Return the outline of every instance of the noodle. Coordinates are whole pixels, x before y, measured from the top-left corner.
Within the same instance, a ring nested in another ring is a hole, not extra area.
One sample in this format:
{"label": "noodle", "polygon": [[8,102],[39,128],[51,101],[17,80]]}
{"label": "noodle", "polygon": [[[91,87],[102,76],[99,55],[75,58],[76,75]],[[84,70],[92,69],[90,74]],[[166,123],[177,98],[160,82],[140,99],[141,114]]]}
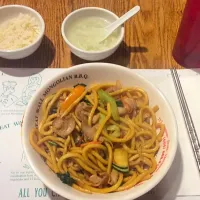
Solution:
{"label": "noodle", "polygon": [[[149,98],[147,93],[143,89],[136,87],[123,87],[118,80],[117,83],[111,83],[95,84],[89,87],[79,84],[73,88],[63,88],[45,98],[41,108],[42,112],[40,123],[38,129],[33,129],[30,133],[29,139],[33,149],[43,157],[46,164],[53,172],[58,174],[60,178],[65,176],[65,181],[74,180],[70,183],[66,182],[79,191],[87,193],[106,193],[123,191],[133,187],[139,183],[150,179],[157,166],[156,155],[159,149],[165,130],[165,125],[157,121],[157,112],[159,108],[158,104],[152,107],[149,104]],[[124,113],[119,112],[121,107]]]}
{"label": "noodle", "polygon": [[100,125],[94,137],[94,141],[97,141],[98,138],[102,131],[102,130],[106,123],[109,119],[111,116],[111,110],[109,102],[107,105],[107,111],[108,111],[106,116],[104,120]]}
{"label": "noodle", "polygon": [[88,118],[88,125],[91,126],[92,124],[92,118],[98,105],[98,98],[97,94],[95,90],[93,90],[94,98],[94,103],[93,108],[92,108]]}

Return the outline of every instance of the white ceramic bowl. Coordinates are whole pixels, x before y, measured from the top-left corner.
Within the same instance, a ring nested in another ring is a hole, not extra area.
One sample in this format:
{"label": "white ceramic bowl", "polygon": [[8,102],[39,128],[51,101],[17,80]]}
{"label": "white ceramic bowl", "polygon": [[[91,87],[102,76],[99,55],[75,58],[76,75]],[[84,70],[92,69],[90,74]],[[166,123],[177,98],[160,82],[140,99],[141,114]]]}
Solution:
{"label": "white ceramic bowl", "polygon": [[0,24],[4,22],[5,21],[17,16],[21,13],[26,14],[28,14],[35,18],[38,22],[39,23],[40,33],[37,39],[31,44],[23,48],[18,49],[14,50],[0,50],[0,57],[8,59],[20,59],[28,56],[35,52],[37,50],[41,43],[43,38],[45,29],[45,25],[44,21],[42,17],[38,12],[33,9],[32,8],[21,5],[6,5],[8,6],[4,6],[0,7]]}
{"label": "white ceramic bowl", "polygon": [[[68,69],[59,75],[56,76],[46,83],[38,90],[29,103],[24,116],[22,130],[22,140],[25,153],[30,164],[35,173],[46,186],[65,198],[73,200],[81,199],[82,200],[108,200],[112,199],[119,200],[132,200],[146,193],[158,184],[166,174],[170,167],[174,159],[177,147],[177,128],[175,116],[170,105],[164,96],[153,84],[129,69],[117,65],[104,63],[91,63],[89,64],[82,64]],[[40,120],[40,113],[41,100],[48,94],[53,93],[59,89],[65,87],[71,87],[78,83],[83,83],[87,85],[97,82],[117,81],[115,80],[120,80],[124,86],[139,86],[146,90],[149,96],[151,106],[158,105],[160,108],[157,114],[158,119],[163,121],[166,126],[166,131],[161,142],[159,151],[156,158],[158,163],[158,166],[151,179],[145,181],[126,191],[107,194],[86,194],[78,191],[67,185],[62,183],[58,177],[50,170],[41,157],[32,147],[29,142],[29,134],[31,129],[34,128],[38,117]],[[39,107],[39,113],[37,110]]]}
{"label": "white ceramic bowl", "polygon": [[105,50],[99,51],[86,51],[76,47],[69,41],[65,33],[66,33],[69,26],[78,18],[86,17],[91,16],[95,16],[103,18],[110,22],[110,23],[118,19],[119,17],[110,11],[102,8],[94,7],[86,7],[74,11],[67,16],[64,20],[62,24],[61,29],[62,37],[69,47],[72,53],[81,58],[90,61],[95,61],[104,59],[108,57],[114,53],[117,49],[122,41],[124,37],[124,27],[121,27],[119,37],[115,45],[111,48]]}

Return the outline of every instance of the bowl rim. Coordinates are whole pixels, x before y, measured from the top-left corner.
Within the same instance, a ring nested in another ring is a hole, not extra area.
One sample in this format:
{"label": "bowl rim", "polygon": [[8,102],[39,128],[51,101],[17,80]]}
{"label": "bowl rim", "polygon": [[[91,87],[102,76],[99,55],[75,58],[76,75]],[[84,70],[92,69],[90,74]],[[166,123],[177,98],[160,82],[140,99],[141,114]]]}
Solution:
{"label": "bowl rim", "polygon": [[68,40],[64,30],[66,24],[69,19],[70,18],[74,15],[85,10],[98,10],[102,11],[111,15],[117,19],[119,19],[119,18],[116,14],[111,11],[110,10],[98,7],[82,7],[84,8],[77,9],[71,12],[70,14],[65,17],[62,23],[61,28],[61,34],[64,40],[67,44],[68,45],[77,51],[78,51],[85,54],[94,54],[105,53],[110,51],[120,45],[120,44],[123,40],[125,31],[123,26],[121,26],[120,31],[120,35],[118,40],[114,46],[104,50],[98,51],[87,51],[79,48],[75,46]]}
{"label": "bowl rim", "polygon": [[13,5],[9,5],[1,6],[0,9],[0,13],[1,11],[2,10],[8,8],[24,8],[22,9],[27,10],[31,12],[36,14],[38,17],[42,25],[41,28],[40,32],[36,40],[32,43],[27,46],[25,46],[25,47],[13,50],[1,50],[0,48],[0,53],[15,53],[23,51],[28,49],[32,47],[41,40],[41,39],[44,35],[45,31],[45,23],[43,18],[38,11],[37,11],[30,7],[22,5],[15,4]]}
{"label": "bowl rim", "polygon": [[[178,145],[178,128],[176,119],[174,111],[169,101],[160,89],[150,81],[141,75],[137,73],[136,72],[135,76],[139,77],[141,80],[147,83],[158,92],[161,97],[165,102],[170,113],[174,120],[173,126],[174,128],[174,134],[173,132],[174,137],[173,144],[170,152],[170,156],[167,163],[165,165],[163,172],[156,178],[154,182],[149,185],[145,188],[141,189],[140,191],[136,193],[132,193],[132,196],[128,195],[123,196],[123,199],[121,195],[120,194],[120,198],[122,198],[122,200],[131,200],[140,197],[145,194],[157,185],[165,176],[168,172],[174,160],[176,153]],[[119,65],[109,63],[105,63],[96,62],[92,63],[86,63],[77,65],[67,69],[67,71],[64,71],[55,76],[44,83],[43,86],[38,89],[35,94],[30,101],[28,105],[24,114],[23,122],[25,122],[27,113],[31,114],[31,105],[34,104],[35,100],[36,100],[38,95],[42,89],[49,85],[52,81],[57,79],[64,74],[67,73],[73,72],[74,69],[77,70],[90,67],[97,67],[106,66],[112,67],[116,69],[120,67],[121,69],[122,67],[124,71],[132,70]],[[66,198],[68,198],[71,200],[76,200],[78,195],[70,194],[70,192],[63,192],[63,190],[59,188],[55,188],[57,187],[52,185],[54,184],[48,182],[48,179],[46,182],[46,177],[42,175],[41,174],[34,165],[34,163],[29,157],[29,153],[28,153],[24,144],[26,140],[25,139],[25,128],[26,130],[24,123],[22,125],[22,144],[25,154],[30,165],[33,170],[40,180],[49,188],[53,191]],[[87,197],[83,197],[82,195],[82,200],[87,200]],[[123,193],[125,191],[123,191],[119,193]],[[94,194],[91,195],[95,195],[95,192]]]}

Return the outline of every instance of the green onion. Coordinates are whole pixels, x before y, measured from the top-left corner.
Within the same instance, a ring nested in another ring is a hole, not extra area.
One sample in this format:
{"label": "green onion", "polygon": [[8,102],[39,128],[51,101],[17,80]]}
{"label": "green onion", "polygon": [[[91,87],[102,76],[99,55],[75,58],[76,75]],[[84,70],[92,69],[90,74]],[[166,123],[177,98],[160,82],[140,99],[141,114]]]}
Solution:
{"label": "green onion", "polygon": [[117,106],[119,107],[123,107],[123,105],[122,101],[118,100],[119,101],[116,101]]}
{"label": "green onion", "polygon": [[52,141],[48,141],[48,143],[52,146],[57,146],[57,143],[56,143]]}
{"label": "green onion", "polygon": [[105,103],[110,103],[111,109],[111,113],[114,120],[117,121],[119,120],[119,115],[115,99],[108,93],[101,89],[99,90],[98,91],[98,95],[100,100]]}
{"label": "green onion", "polygon": [[85,102],[87,105],[91,106],[91,104],[88,100],[84,98],[81,102]]}

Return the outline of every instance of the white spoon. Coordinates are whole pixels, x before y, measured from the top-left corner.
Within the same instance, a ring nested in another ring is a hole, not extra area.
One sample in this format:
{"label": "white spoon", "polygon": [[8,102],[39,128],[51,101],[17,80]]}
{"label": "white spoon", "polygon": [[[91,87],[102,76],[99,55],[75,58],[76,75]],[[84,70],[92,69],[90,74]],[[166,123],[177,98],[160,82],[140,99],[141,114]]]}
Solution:
{"label": "white spoon", "polygon": [[101,31],[104,32],[103,37],[100,38],[99,42],[102,42],[104,40],[114,31],[126,21],[133,16],[138,12],[139,12],[140,8],[140,6],[136,6],[130,10],[118,19],[104,28],[101,29],[105,29]]}

